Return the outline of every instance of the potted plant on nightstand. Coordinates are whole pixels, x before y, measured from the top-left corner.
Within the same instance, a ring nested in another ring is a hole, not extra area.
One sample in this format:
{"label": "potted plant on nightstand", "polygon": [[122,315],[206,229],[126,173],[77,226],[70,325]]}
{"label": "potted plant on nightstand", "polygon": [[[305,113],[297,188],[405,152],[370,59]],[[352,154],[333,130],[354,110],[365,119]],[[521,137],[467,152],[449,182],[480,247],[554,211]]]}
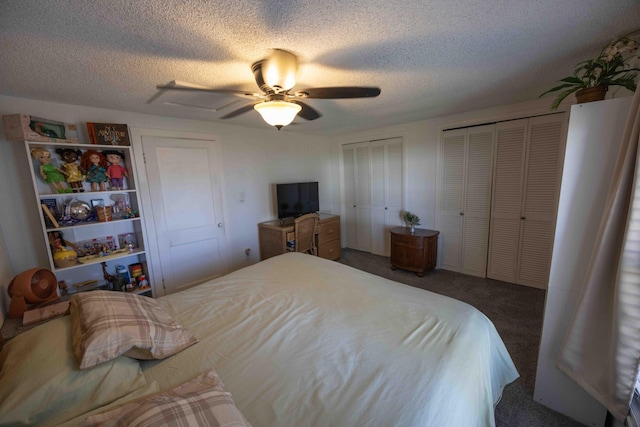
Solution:
{"label": "potted plant on nightstand", "polygon": [[403,215],[403,219],[406,224],[406,226],[410,228],[410,232],[413,234],[415,231],[415,226],[420,225],[420,218],[416,215],[408,211],[405,211]]}
{"label": "potted plant on nightstand", "polygon": [[635,80],[640,70],[637,63],[640,56],[628,53],[637,52],[640,47],[638,39],[640,35],[640,29],[612,41],[604,48],[596,58],[580,62],[576,65],[573,75],[560,80],[562,84],[542,93],[540,97],[551,92],[562,90],[550,106],[552,110],[558,109],[559,104],[569,95],[575,92],[577,103],[591,102],[604,99],[609,86],[622,86],[635,93],[636,87]]}

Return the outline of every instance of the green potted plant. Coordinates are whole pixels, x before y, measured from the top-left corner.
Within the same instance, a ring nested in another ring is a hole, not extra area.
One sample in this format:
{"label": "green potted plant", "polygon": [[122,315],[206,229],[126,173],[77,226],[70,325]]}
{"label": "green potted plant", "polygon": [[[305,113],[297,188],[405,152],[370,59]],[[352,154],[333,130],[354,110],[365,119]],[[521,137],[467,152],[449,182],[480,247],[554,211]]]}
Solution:
{"label": "green potted plant", "polygon": [[420,225],[420,218],[416,215],[408,211],[405,211],[403,215],[403,219],[406,224],[410,229],[411,233],[415,232],[415,227],[416,225]]}
{"label": "green potted plant", "polygon": [[637,62],[640,56],[632,54],[640,48],[639,37],[640,29],[612,41],[604,48],[596,58],[579,62],[575,67],[573,75],[560,80],[561,84],[543,93],[540,97],[550,92],[561,91],[551,105],[552,110],[558,109],[559,104],[569,95],[575,92],[578,103],[595,101],[604,99],[609,86],[622,86],[635,92],[636,88],[635,80],[640,70],[637,66]]}

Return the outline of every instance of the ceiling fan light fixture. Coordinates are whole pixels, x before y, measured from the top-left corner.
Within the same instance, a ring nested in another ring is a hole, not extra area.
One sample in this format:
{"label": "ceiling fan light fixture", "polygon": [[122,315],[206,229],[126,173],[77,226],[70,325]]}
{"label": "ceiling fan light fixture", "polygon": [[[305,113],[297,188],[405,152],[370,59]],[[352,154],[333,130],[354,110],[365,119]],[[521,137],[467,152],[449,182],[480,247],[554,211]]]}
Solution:
{"label": "ceiling fan light fixture", "polygon": [[254,108],[268,124],[275,127],[279,130],[283,127],[288,125],[293,121],[297,114],[301,111],[302,107],[295,103],[278,100],[273,100],[259,103],[254,106]]}
{"label": "ceiling fan light fixture", "polygon": [[295,55],[287,51],[279,49],[275,49],[272,55],[264,61],[262,70],[265,83],[276,91],[276,93],[286,91],[292,88],[295,84],[295,79],[297,71],[297,59]]}

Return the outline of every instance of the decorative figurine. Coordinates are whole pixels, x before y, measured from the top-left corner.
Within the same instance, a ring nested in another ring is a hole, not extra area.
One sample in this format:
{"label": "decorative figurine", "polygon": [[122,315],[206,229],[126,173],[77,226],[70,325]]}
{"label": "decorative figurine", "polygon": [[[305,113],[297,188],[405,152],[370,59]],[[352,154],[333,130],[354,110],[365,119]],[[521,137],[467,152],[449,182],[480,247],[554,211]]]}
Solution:
{"label": "decorative figurine", "polygon": [[43,148],[32,148],[31,153],[33,158],[40,162],[39,173],[42,179],[49,184],[59,193],[67,193],[73,190],[66,188],[64,173],[62,170],[51,164],[51,153],[47,150]]}
{"label": "decorative figurine", "polygon": [[81,151],[69,148],[62,149],[56,149],[56,153],[66,162],[61,166],[67,182],[74,193],[79,192],[84,192],[83,183],[83,173],[78,162],[77,162],[82,153]]}
{"label": "decorative figurine", "polygon": [[106,262],[101,262],[104,280],[105,279],[110,285],[111,290],[125,292],[126,290],[126,281],[125,277],[121,274],[116,273],[115,276],[109,274],[106,269]]}
{"label": "decorative figurine", "polygon": [[105,183],[108,181],[107,170],[107,163],[103,154],[94,150],[86,150],[81,157],[81,167],[86,173],[86,180],[91,183],[91,187],[92,191],[105,191],[106,187]]}
{"label": "decorative figurine", "polygon": [[109,176],[112,190],[123,190],[123,178],[128,176],[128,172],[126,168],[120,164],[124,159],[124,153],[120,151],[112,150],[106,150],[101,153],[106,157],[106,159],[109,164],[107,168],[107,175]]}

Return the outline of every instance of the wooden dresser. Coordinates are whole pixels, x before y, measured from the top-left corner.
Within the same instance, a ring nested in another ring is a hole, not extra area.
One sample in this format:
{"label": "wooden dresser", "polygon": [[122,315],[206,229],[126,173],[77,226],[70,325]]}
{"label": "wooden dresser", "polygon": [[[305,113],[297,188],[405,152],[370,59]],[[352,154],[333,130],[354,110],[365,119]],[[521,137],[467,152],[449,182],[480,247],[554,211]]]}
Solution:
{"label": "wooden dresser", "polygon": [[[293,219],[283,221],[279,220],[268,221],[258,224],[260,255],[261,261],[287,252],[286,242],[295,238]],[[340,216],[329,214],[319,214],[320,218],[316,230],[316,244],[318,252],[318,256],[326,259],[335,260],[339,259],[341,255],[340,236]]]}
{"label": "wooden dresser", "polygon": [[416,272],[419,277],[423,276],[425,272],[435,268],[437,259],[437,241],[439,233],[438,231],[422,229],[415,229],[413,234],[408,227],[397,227],[390,229],[391,239],[391,254],[390,258],[392,270],[398,268]]}

